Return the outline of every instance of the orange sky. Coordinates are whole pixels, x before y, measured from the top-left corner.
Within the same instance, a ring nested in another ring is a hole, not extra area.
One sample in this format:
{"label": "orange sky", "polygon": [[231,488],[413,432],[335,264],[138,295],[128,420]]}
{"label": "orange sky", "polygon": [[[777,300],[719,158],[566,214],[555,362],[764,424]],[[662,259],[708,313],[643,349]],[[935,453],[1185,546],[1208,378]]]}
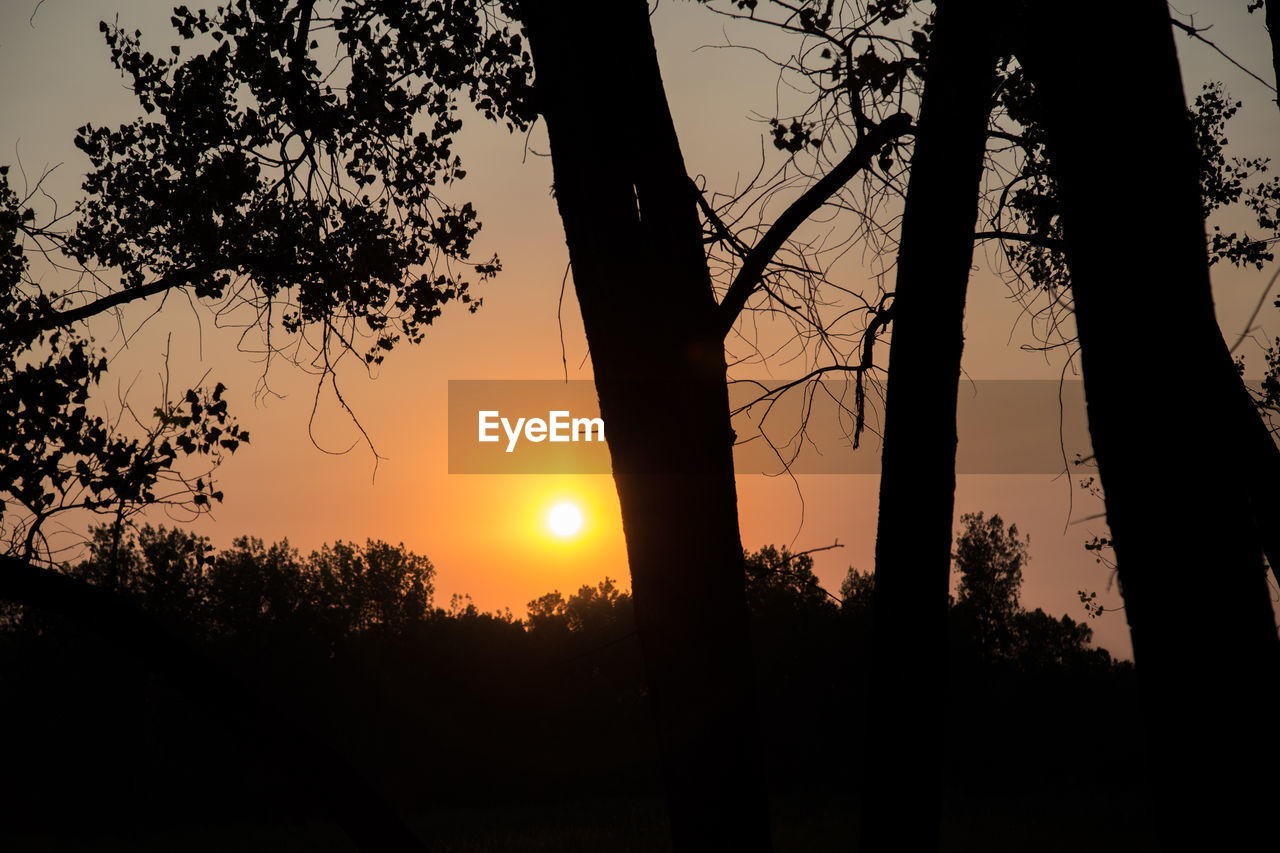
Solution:
{"label": "orange sky", "polygon": [[[482,609],[509,608],[522,615],[527,601],[556,587],[565,592],[604,577],[627,580],[617,505],[610,477],[452,476],[447,473],[444,406],[448,379],[545,379],[563,376],[556,301],[567,262],[542,135],[535,130],[528,143],[481,122],[470,123],[460,149],[471,175],[458,196],[475,202],[485,226],[475,256],[501,252],[505,272],[481,291],[485,306],[475,315],[448,310],[422,346],[394,352],[371,382],[358,371],[343,372],[343,393],[384,458],[376,470],[366,447],[338,456],[321,453],[307,438],[315,381],[283,363],[272,367],[269,385],[284,398],[253,398],[263,367],[236,349],[236,330],[215,329],[209,314],[176,297],[121,352],[122,340],[110,323],[95,325],[95,333],[115,356],[106,401],[132,384],[129,399],[145,411],[154,405],[167,338],[174,386],[191,385],[206,372],[230,386],[232,406],[253,437],[218,475],[227,499],[195,527],[222,545],[241,533],[289,541],[305,550],[336,539],[383,538],[428,555],[438,569],[437,602],[467,591]],[[109,65],[96,20],[119,6],[121,23],[139,27],[158,49],[169,43],[167,4],[45,2],[29,27],[34,0],[20,0],[0,9],[0,140],[6,148],[0,162],[21,161],[28,175],[63,162],[49,186],[64,205],[72,199],[86,163],[70,143],[77,125],[126,121],[137,113],[131,97]],[[724,40],[720,22],[692,4],[663,3],[654,18],[664,75],[690,170],[707,175],[711,187],[730,188],[739,174],[755,172],[766,128],[750,115],[772,114],[776,83],[772,70],[744,52],[694,49]],[[1107,572],[1080,547],[1098,525],[1066,526],[1073,491],[1075,519],[1099,511],[1060,477],[960,477],[956,510],[998,512],[1032,536],[1032,563],[1025,572],[1024,604],[1084,618],[1075,589],[1095,589],[1109,607],[1120,604]],[[789,480],[744,475],[739,481],[743,541],[751,549],[771,543],[805,549],[840,542],[845,548],[817,555],[818,574],[834,592],[847,566],[873,567],[877,477],[815,475]],[[1033,341],[1002,283],[982,266],[972,282],[964,369],[975,379],[1057,377],[1062,360],[1019,351]],[[1191,94],[1203,79],[1223,79],[1249,114],[1228,129],[1243,152],[1266,152],[1267,141],[1280,138],[1280,123],[1264,89],[1200,47],[1178,41]],[[1215,13],[1213,35],[1250,66],[1271,77],[1261,16],[1248,17],[1235,5]],[[1269,274],[1214,269],[1220,318],[1230,335],[1239,330]],[[313,435],[324,448],[345,449],[359,438],[330,397],[321,396]],[[570,377],[590,378],[580,320],[570,291],[562,310]],[[586,520],[580,537],[560,541],[545,531],[545,512],[562,498],[580,503]],[[1129,647],[1121,613],[1092,622],[1100,643],[1126,655]],[[1160,334],[1152,334],[1151,368],[1169,369]],[[124,315],[130,331],[156,305]],[[1278,322],[1263,315],[1274,336]]]}

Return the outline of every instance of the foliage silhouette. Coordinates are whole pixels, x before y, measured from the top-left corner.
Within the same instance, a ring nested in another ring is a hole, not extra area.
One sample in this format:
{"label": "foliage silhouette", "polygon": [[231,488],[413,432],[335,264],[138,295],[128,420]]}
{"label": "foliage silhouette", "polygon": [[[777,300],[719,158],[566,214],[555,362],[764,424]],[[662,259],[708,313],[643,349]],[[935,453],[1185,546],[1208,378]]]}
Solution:
{"label": "foliage silhouette", "polygon": [[[51,242],[76,260],[120,270],[124,287],[77,303],[20,298],[4,332],[6,344],[26,348],[46,330],[52,347],[71,346],[70,361],[49,361],[42,382],[61,394],[54,409],[72,411],[63,445],[93,437],[85,473],[65,451],[24,480],[6,472],[34,521],[10,539],[31,558],[48,497],[69,482],[118,511],[155,498],[147,484],[172,466],[160,433],[148,437],[141,479],[94,491],[94,453],[113,458],[105,429],[73,406],[95,379],[93,358],[61,327],[132,300],[183,286],[211,300],[239,293],[259,312],[269,353],[280,351],[271,335],[311,333],[323,382],[346,352],[374,365],[399,339],[418,340],[446,301],[475,304],[460,268],[470,265],[481,281],[499,271],[496,260],[471,265],[468,251],[477,226],[472,208],[443,201],[436,190],[463,176],[451,143],[458,130],[455,105],[466,98],[488,116],[522,129],[539,113],[551,129],[556,186],[605,410],[622,429],[610,435],[629,544],[638,625],[662,731],[677,841],[688,847],[709,840],[716,825],[742,825],[737,846],[762,846],[763,804],[745,755],[752,725],[746,623],[750,596],[785,599],[791,580],[756,586],[740,556],[725,403],[723,335],[752,296],[768,291],[762,277],[791,231],[854,172],[890,168],[910,119],[882,111],[912,85],[917,56],[889,64],[863,53],[838,88],[855,93],[857,144],[749,248],[704,206],[701,222],[666,105],[643,4],[629,2],[605,19],[589,4],[351,2],[325,18],[309,0],[294,4],[244,1],[213,14],[175,9],[174,25],[187,41],[208,37],[216,46],[185,60],[147,54],[138,35],[104,24],[114,63],[132,80],[147,118],[114,130],[84,126],[77,141],[94,162],[83,219],[65,236],[20,224],[12,232]],[[397,558],[336,546],[315,561],[329,622],[314,621],[329,647],[419,628],[430,588]],[[914,505],[895,474],[887,488],[884,563],[910,564],[915,539],[933,546],[920,570],[945,580],[944,531],[949,541],[952,496],[942,478],[934,482],[918,529],[907,522]],[[904,619],[924,614],[924,629],[897,638],[915,645],[929,673],[894,665],[882,640],[889,680],[881,694],[909,697],[903,707],[935,712],[946,585],[932,582],[929,606],[917,611],[902,599],[878,609]],[[159,612],[177,612],[205,592],[203,546],[178,539],[156,544],[168,557],[144,590]],[[921,400],[944,412],[953,401],[963,287],[949,287],[936,319],[949,346]],[[718,304],[701,240],[708,228],[746,261]],[[224,592],[227,613],[247,625],[255,608],[299,614],[278,603],[294,593]],[[183,411],[161,406],[160,428],[186,428],[219,406],[217,389],[210,400],[187,394]],[[938,428],[924,443],[940,459],[954,449],[953,421],[911,418],[895,396],[894,418]],[[331,89],[317,60],[331,37],[350,60],[350,86]],[[774,120],[775,143],[795,155],[817,146],[813,127]],[[224,446],[221,421],[174,441],[183,452]],[[799,30],[821,36],[832,23],[831,4],[796,15]],[[910,286],[903,286],[892,308],[903,341],[912,336]],[[876,599],[892,602],[907,572],[882,571]],[[196,508],[219,495],[202,478],[179,492]],[[539,76],[536,100],[530,96],[531,62],[514,22],[527,23]],[[635,310],[635,293],[647,293],[670,311],[658,321]],[[961,253],[919,254],[904,232],[904,261],[956,261]],[[900,20],[908,6],[896,3],[869,7],[870,22]],[[388,608],[345,595],[346,582],[366,585]],[[927,27],[911,47],[942,67]],[[620,155],[593,143],[601,132],[627,141]],[[926,723],[921,753],[935,752],[941,728]],[[550,600],[545,618],[568,620],[569,602]],[[891,310],[882,299],[870,324],[883,329]],[[412,134],[413,116],[427,116],[432,132]],[[664,408],[682,409],[681,419],[646,419]],[[886,725],[911,726],[911,716],[888,713]],[[604,45],[597,32],[616,23],[617,38]],[[912,448],[893,428],[892,453]],[[920,364],[926,350],[902,344],[910,354]],[[688,456],[671,458],[671,448],[688,445]],[[663,383],[642,381],[655,370]]]}
{"label": "foliage silhouette", "polygon": [[958,615],[972,624],[971,633],[980,653],[989,657],[1003,657],[1012,653],[1014,644],[1014,614],[1018,612],[1023,566],[1028,559],[1029,539],[1019,540],[1016,525],[1012,525],[1006,530],[999,514],[985,520],[982,513],[962,515],[960,521],[965,528],[957,541],[953,557],[959,577],[955,609]]}
{"label": "foliage silhouette", "polygon": [[[718,308],[703,246],[698,196],[684,168],[657,67],[645,3],[629,0],[603,13],[590,3],[470,2],[420,5],[389,0],[350,0],[328,11],[307,0],[291,3],[239,0],[211,13],[178,7],[171,20],[183,42],[166,55],[146,51],[139,32],[103,23],[112,61],[130,83],[146,116],[116,128],[82,126],[76,142],[93,163],[78,220],[68,234],[36,234],[94,275],[98,266],[119,272],[121,287],[47,305],[4,330],[7,338],[19,341],[146,297],[183,288],[224,308],[247,305],[262,330],[268,360],[283,355],[280,334],[308,348],[321,382],[334,382],[334,366],[349,354],[374,365],[400,340],[418,341],[448,301],[474,306],[468,276],[484,280],[499,272],[497,259],[475,263],[469,253],[478,224],[473,207],[445,200],[451,185],[466,174],[454,149],[462,102],[516,130],[542,116],[550,134],[555,183],[610,441],[628,540],[638,623],[664,744],[678,843],[695,847],[733,827],[743,847],[766,847],[765,806],[742,751],[752,712],[741,553],[735,509],[723,339],[782,247],[802,223],[909,128],[906,116],[868,108],[857,146],[762,234]],[[907,82],[905,67],[887,78],[883,69],[860,69],[845,84],[888,104]],[[662,284],[663,319],[657,323],[619,302],[619,294]],[[634,149],[618,158],[588,143],[603,132]],[[867,19],[893,21],[906,13],[894,7]],[[608,50],[594,37],[602,28],[615,35]],[[674,595],[673,577],[686,579],[683,595]],[[343,79],[330,81],[334,53]]]}
{"label": "foliage silhouette", "polygon": [[362,546],[338,542],[303,557],[285,541],[266,548],[260,540],[240,537],[225,551],[215,552],[207,538],[176,529],[146,525],[117,543],[114,526],[96,527],[88,559],[67,568],[68,575],[125,595],[159,618],[198,629],[200,637],[226,637],[274,624],[305,624],[309,634],[332,645],[368,631],[400,633],[431,615],[434,568],[428,560],[400,546],[371,540]]}
{"label": "foliage silhouette", "polygon": [[[9,186],[8,167],[0,166],[0,326],[6,331],[0,341],[0,453],[0,534],[6,554],[51,565],[57,547],[46,536],[53,518],[81,509],[112,516],[122,525],[146,506],[167,505],[195,516],[223,498],[212,479],[212,468],[250,438],[228,413],[224,385],[186,390],[176,402],[165,398],[137,436],[119,424],[129,406],[125,400],[116,421],[92,413],[87,402],[107,371],[107,360],[86,335],[73,328],[55,328],[31,337],[11,337],[11,331],[54,307],[58,298],[30,281],[26,241],[37,229],[35,212]],[[191,456],[211,466],[196,474],[185,472],[179,462]]]}
{"label": "foliage silhouette", "polygon": [[[284,542],[269,546],[244,538],[222,551],[184,531],[145,528],[119,546],[129,570],[117,574],[120,594],[165,619],[171,632],[227,663],[286,707],[300,708],[328,747],[343,753],[403,810],[538,806],[608,793],[634,803],[656,792],[660,776],[630,598],[607,579],[566,598],[553,593],[531,602],[526,619],[480,612],[473,606],[429,609],[406,621],[333,620],[320,575],[337,545],[301,557]],[[3,720],[34,735],[13,750],[8,831],[36,830],[44,821],[63,821],[72,806],[85,840],[97,838],[103,827],[140,840],[157,827],[241,820],[270,824],[324,815],[320,801],[297,795],[302,767],[279,763],[270,750],[247,749],[217,705],[202,707],[172,690],[172,680],[97,640],[75,623],[31,606],[0,634],[6,691],[24,700],[6,705]],[[851,786],[848,765],[859,752],[861,737],[814,737],[865,721],[866,609],[840,607],[819,586],[809,557],[768,546],[746,556],[756,649],[752,668],[767,722],[752,739],[752,752],[775,791],[806,797]],[[1039,708],[1040,729],[1028,729],[1026,745],[1058,772],[1070,753],[1045,722],[1080,714],[1080,705],[1115,696],[1125,714],[1127,671],[1086,645],[1087,630],[1065,641],[1062,657],[1022,655],[1017,666],[976,656],[953,661],[953,694],[976,736],[994,725],[993,696]],[[39,798],[40,780],[53,784],[68,762],[85,776],[60,804]],[[415,608],[419,596],[408,583],[383,585],[382,612],[398,613]],[[93,556],[69,571],[99,586],[110,582]],[[973,777],[965,744],[957,744],[954,773],[958,785]],[[1069,792],[1080,771],[1044,776],[1033,775]],[[351,550],[353,564],[390,547],[375,543]],[[243,592],[247,576],[261,576],[271,595]],[[956,648],[972,648],[963,620],[953,621]],[[70,725],[60,708],[85,707],[77,725]],[[84,706],[90,696],[116,696],[115,703]],[[397,548],[406,567],[424,559]],[[867,578],[851,570],[854,588]]]}
{"label": "foliage silhouette", "polygon": [[[188,738],[182,745],[218,767],[210,748],[236,746],[280,759],[297,774],[292,790],[265,790],[257,811],[278,816],[296,811],[297,798],[302,795],[325,808],[353,842],[366,849],[421,851],[421,841],[345,756],[296,717],[280,693],[250,684],[201,649],[191,634],[173,629],[126,597],[0,554],[0,591],[6,599],[26,606],[6,618],[5,678],[16,693],[37,701],[27,706],[9,708],[3,722],[17,730],[44,732],[31,756],[14,749],[14,759],[38,768],[51,750],[67,758],[47,767],[55,786],[68,762],[89,775],[75,778],[89,796],[81,812],[68,816],[63,802],[47,801],[34,787],[5,792],[5,806],[16,809],[5,825],[13,826],[36,815],[68,828],[72,837],[84,835],[102,842],[103,827],[122,826],[133,829],[169,819],[163,808],[177,790],[170,781],[189,781],[193,766],[162,746],[163,760],[157,768],[163,786],[142,802],[116,799],[122,779],[131,780],[137,756],[115,749],[119,743],[135,748],[175,722]],[[190,713],[178,721],[154,716],[152,702],[177,688],[198,723],[195,731],[184,728]],[[83,704],[94,709],[108,695],[106,721],[90,715],[88,727],[76,727],[55,712]],[[217,795],[203,807],[223,816],[226,799]],[[120,683],[122,656],[99,652],[103,636],[123,657],[124,683]],[[86,697],[68,675],[83,677],[91,693]],[[68,658],[61,642],[69,635],[73,655]],[[131,740],[119,734],[140,726]],[[165,565],[160,574],[171,577],[173,565]],[[71,632],[58,631],[69,622]]]}

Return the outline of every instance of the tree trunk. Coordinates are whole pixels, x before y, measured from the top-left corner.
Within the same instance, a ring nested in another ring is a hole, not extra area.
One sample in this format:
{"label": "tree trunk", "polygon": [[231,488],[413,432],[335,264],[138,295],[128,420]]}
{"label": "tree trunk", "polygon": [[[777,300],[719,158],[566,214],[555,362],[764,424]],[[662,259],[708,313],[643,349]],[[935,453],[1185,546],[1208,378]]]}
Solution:
{"label": "tree trunk", "polygon": [[659,735],[673,839],[679,850],[766,849],[769,843],[766,801],[749,757],[755,737],[744,567],[738,523],[725,362],[695,201],[665,97],[644,0],[622,0],[609,4],[567,0],[525,4],[522,14],[534,58],[538,106],[548,125],[558,207],[562,218],[610,450],[628,550],[638,631]]}
{"label": "tree trunk", "polygon": [[956,410],[963,337],[964,304],[971,263],[979,187],[995,73],[989,20],[953,0],[940,4],[926,74],[900,242],[889,365],[873,605],[873,688],[860,850],[935,850],[939,842],[944,757],[947,623],[955,481]]}
{"label": "tree trunk", "polygon": [[[1260,449],[1245,418],[1240,385],[1214,314],[1197,177],[1197,162],[1166,5],[1162,0],[1138,0],[1109,7],[1103,26],[1086,10],[1061,1],[1049,8],[1029,3],[1033,39],[1019,53],[1041,93],[1061,197],[1090,425],[1138,670],[1153,777],[1168,846],[1181,849],[1243,849],[1245,839],[1268,837],[1277,790],[1275,738],[1266,725],[1280,668],[1280,655],[1248,480]],[[1078,62],[1077,48],[1056,37],[1063,32],[1089,33],[1089,52],[1106,60]],[[1152,345],[1167,340],[1167,360],[1152,367]],[[1129,92],[1116,109],[1106,106]]]}
{"label": "tree trunk", "polygon": [[1267,424],[1242,379],[1233,367],[1230,381],[1235,387],[1234,410],[1244,423],[1245,440],[1250,448],[1247,452],[1249,460],[1246,481],[1251,513],[1260,536],[1262,549],[1276,583],[1280,586],[1280,487],[1280,450]]}
{"label": "tree trunk", "polygon": [[[1280,480],[1280,451],[1264,421],[1256,416],[1257,412],[1252,400],[1247,400],[1243,416],[1252,422],[1248,427],[1253,441],[1258,444],[1259,474],[1254,480],[1251,492],[1255,518],[1263,535],[1263,550],[1277,583],[1280,584],[1280,489],[1275,486]],[[1280,89],[1280,6],[1280,0],[1265,0],[1265,24],[1268,31],[1276,88]],[[1280,107],[1280,95],[1273,101]]]}

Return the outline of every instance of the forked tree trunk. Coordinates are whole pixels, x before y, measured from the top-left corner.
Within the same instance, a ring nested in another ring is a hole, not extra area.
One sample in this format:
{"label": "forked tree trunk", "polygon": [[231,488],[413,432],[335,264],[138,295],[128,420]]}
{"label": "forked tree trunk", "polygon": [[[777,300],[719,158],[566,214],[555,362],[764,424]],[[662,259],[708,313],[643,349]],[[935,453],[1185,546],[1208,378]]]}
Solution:
{"label": "forked tree trunk", "polygon": [[939,838],[945,735],[946,645],[957,439],[956,412],[966,291],[972,257],[978,194],[995,73],[989,22],[979,11],[983,5],[949,1],[939,5],[927,69],[903,222],[895,292],[885,422],[873,606],[873,683],[860,849],[867,852],[936,849]]}
{"label": "forked tree trunk", "polygon": [[[1241,402],[1240,386],[1214,313],[1198,189],[1196,152],[1164,0],[1134,0],[1108,7],[1104,21],[1072,3],[1030,7],[1032,39],[1018,52],[1043,97],[1046,127],[1060,187],[1090,425],[1134,648],[1154,780],[1168,846],[1179,849],[1245,849],[1245,840],[1273,835],[1278,766],[1273,699],[1280,675],[1280,651],[1261,558],[1261,537],[1249,496],[1260,448]],[[1079,46],[1056,37],[1063,32],[1088,33],[1090,61],[1080,61]]]}
{"label": "forked tree trunk", "polygon": [[575,0],[524,3],[522,14],[536,67],[538,108],[547,122],[559,206],[609,444],[629,557],[638,633],[659,735],[673,838],[678,850],[751,850],[769,845],[766,801],[749,758],[755,739],[743,555],[739,533],[724,355],[692,185],[688,179],[660,77],[645,0],[620,0],[607,4]]}

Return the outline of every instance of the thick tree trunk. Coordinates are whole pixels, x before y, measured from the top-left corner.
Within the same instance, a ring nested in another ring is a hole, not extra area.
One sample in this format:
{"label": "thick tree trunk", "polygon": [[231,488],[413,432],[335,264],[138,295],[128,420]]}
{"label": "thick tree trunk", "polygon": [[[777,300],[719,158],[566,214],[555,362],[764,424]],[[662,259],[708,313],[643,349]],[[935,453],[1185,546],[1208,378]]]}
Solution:
{"label": "thick tree trunk", "polygon": [[[1280,451],[1265,424],[1260,418],[1255,417],[1257,413],[1252,401],[1248,399],[1244,417],[1253,421],[1248,428],[1258,448],[1259,472],[1254,479],[1254,487],[1251,491],[1255,517],[1263,536],[1263,549],[1277,583],[1280,584],[1280,488],[1276,487],[1280,479]],[[1280,90],[1280,0],[1265,0],[1265,23],[1270,40],[1275,85]],[[1274,101],[1280,107],[1280,93]]]}
{"label": "thick tree trunk", "polygon": [[[1036,38],[1019,51],[1044,101],[1049,142],[1058,173],[1090,424],[1140,681],[1153,776],[1162,807],[1167,844],[1178,849],[1244,849],[1246,839],[1268,837],[1277,792],[1277,746],[1267,724],[1280,670],[1280,652],[1265,577],[1250,481],[1260,448],[1244,415],[1240,385],[1215,318],[1198,193],[1196,157],[1166,5],[1162,0],[1138,0],[1109,7],[1102,27],[1087,10],[1063,2],[1029,11]],[[1084,62],[1057,34],[1088,31],[1091,53],[1106,60]],[[1166,358],[1152,359],[1152,349],[1167,341]]]}
{"label": "thick tree trunk", "polygon": [[940,2],[923,95],[902,228],[893,314],[875,567],[873,690],[862,822],[862,851],[936,849],[940,825],[945,726],[944,701],[947,678],[946,637],[955,481],[956,409],[963,338],[964,305],[972,256],[978,194],[994,80],[995,58],[990,45],[990,22],[970,4]]}
{"label": "thick tree trunk", "polygon": [[661,745],[673,839],[678,850],[763,850],[769,843],[766,801],[749,757],[755,738],[743,556],[739,533],[724,355],[692,185],[688,179],[660,77],[645,0],[619,0],[610,4],[566,0],[526,4],[522,13],[535,62],[538,105],[547,123],[559,206],[590,351],[620,501],[631,572],[637,624]]}
{"label": "thick tree trunk", "polygon": [[1231,381],[1235,387],[1235,411],[1244,423],[1245,436],[1241,441],[1249,445],[1246,482],[1251,514],[1261,538],[1261,546],[1276,583],[1280,586],[1280,450],[1267,424],[1242,379],[1233,367]]}
{"label": "thick tree trunk", "polygon": [[334,748],[305,729],[298,709],[287,709],[259,693],[127,599],[67,576],[0,554],[0,599],[54,612],[96,632],[166,678],[232,728],[237,729],[253,747],[280,757],[307,787],[304,795],[327,807],[330,815],[362,851],[420,853],[428,849],[395,811]]}

